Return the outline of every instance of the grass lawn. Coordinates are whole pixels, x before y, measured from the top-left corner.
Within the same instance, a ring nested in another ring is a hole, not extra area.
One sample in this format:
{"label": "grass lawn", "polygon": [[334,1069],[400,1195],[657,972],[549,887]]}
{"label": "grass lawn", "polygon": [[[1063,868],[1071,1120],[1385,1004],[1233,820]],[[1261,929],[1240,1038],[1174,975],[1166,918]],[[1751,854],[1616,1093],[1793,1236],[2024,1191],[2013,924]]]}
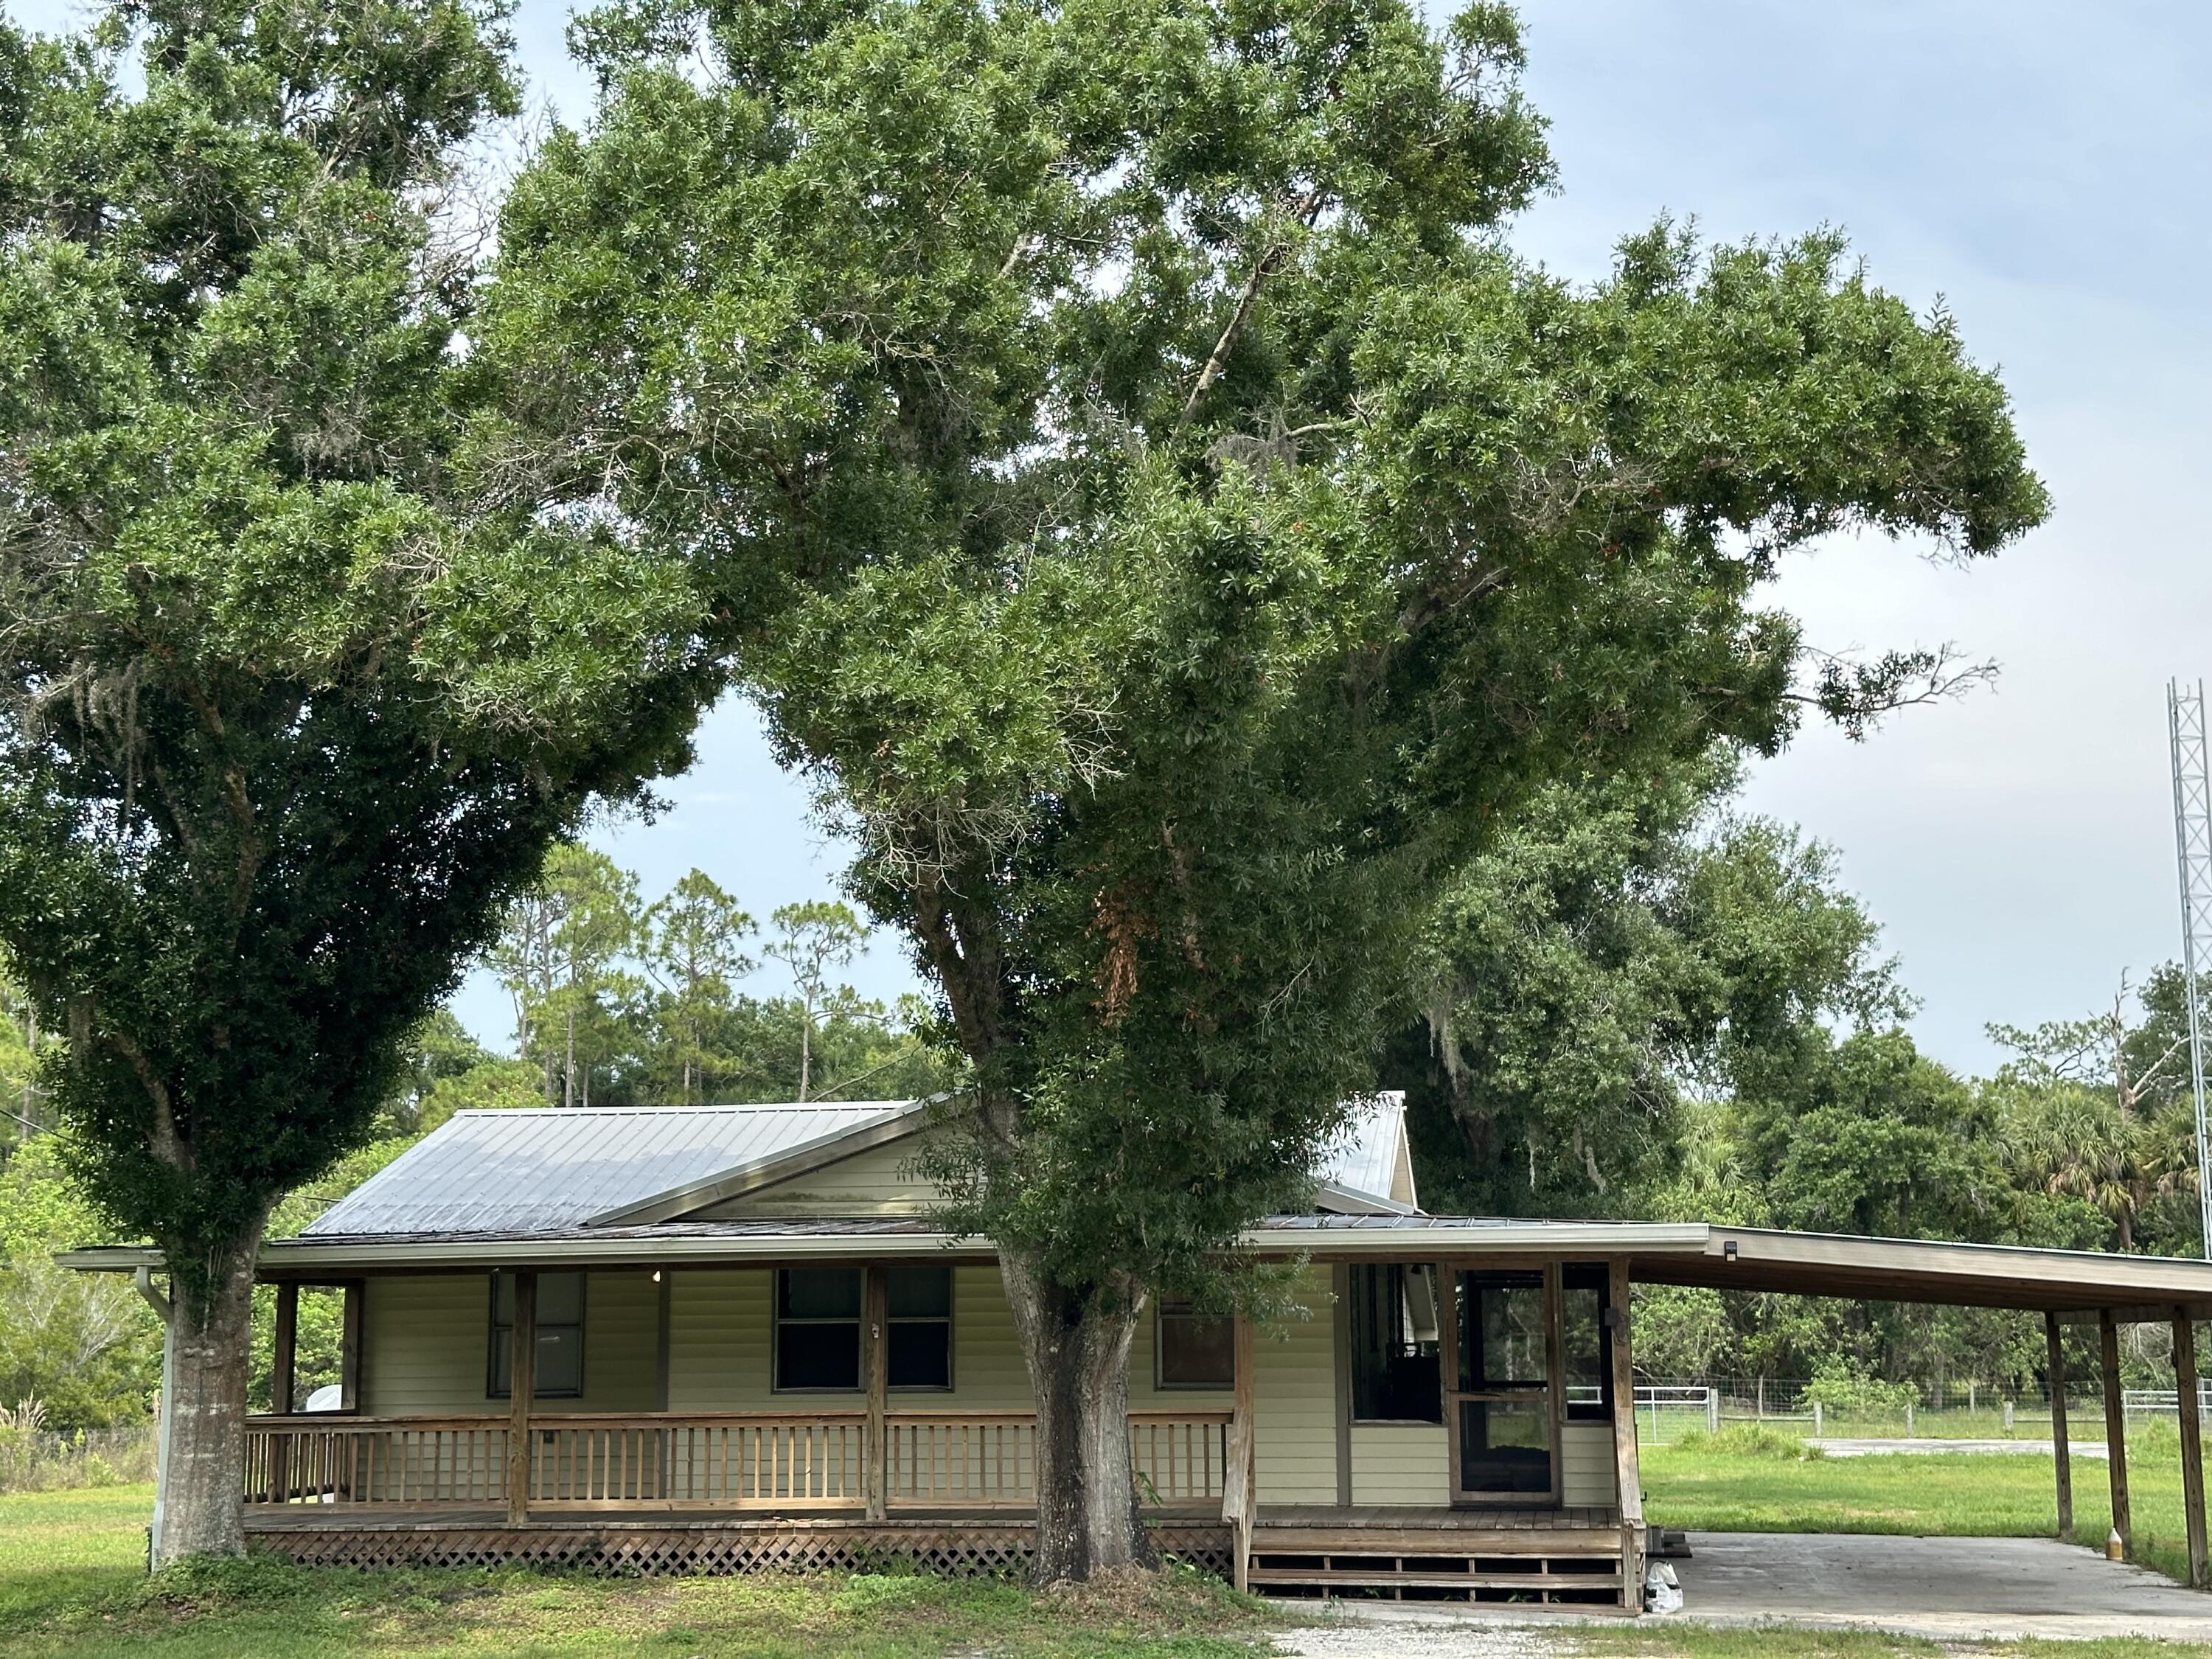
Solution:
{"label": "grass lawn", "polygon": [[[1875,1533],[1916,1535],[2051,1536],[2057,1529],[2054,1470],[2051,1456],[2027,1455],[1908,1455],[1803,1459],[1782,1455],[1734,1452],[1693,1441],[1680,1446],[1646,1447],[1640,1455],[1648,1520],[1652,1525],[1692,1530]],[[2136,1559],[2179,1580],[2186,1578],[2186,1548],[2177,1437],[2170,1431],[2130,1440],[2129,1471]],[[2111,1524],[2106,1466],[2101,1460],[2072,1459],[2076,1537],[2100,1550]],[[1724,1430],[1720,1443],[1760,1441]]]}
{"label": "grass lawn", "polygon": [[[1251,1659],[1286,1619],[1195,1576],[1132,1583],[1075,1595],[1036,1595],[1013,1583],[882,1575],[617,1580],[510,1571],[307,1570],[258,1559],[144,1578],[143,1530],[151,1489],[128,1487],[0,1497],[0,1656],[174,1656],[178,1659],[289,1659],[355,1655],[744,1656],[747,1659]],[[1723,1447],[1647,1448],[1643,1466],[1653,1523],[1701,1529],[2034,1535],[2053,1528],[2050,1459],[2027,1456],[1909,1456],[1802,1460]],[[1543,1640],[1565,1659],[1932,1659],[1984,1652],[1863,1632],[1712,1629],[1690,1623],[1639,1627],[1590,1626]],[[2173,1571],[2180,1561],[2179,1471],[2142,1448],[2132,1467],[2138,1537],[2153,1564]],[[1989,1650],[1992,1659],[2212,1659],[2212,1648],[2131,1641],[2026,1643]],[[2077,1461],[2077,1518],[2085,1535],[2106,1528],[2103,1468]]]}
{"label": "grass lawn", "polygon": [[744,1656],[746,1659],[933,1659],[937,1656],[988,1654],[992,1658],[1243,1659],[1266,1649],[1266,1611],[1196,1574],[1064,1595],[1039,1595],[1003,1582],[874,1575],[621,1580],[509,1571],[310,1570],[258,1559],[144,1578],[143,1532],[151,1488],[130,1487],[0,1497],[0,1655],[94,1656],[156,1655],[182,1659],[319,1659],[355,1655],[524,1656]]}

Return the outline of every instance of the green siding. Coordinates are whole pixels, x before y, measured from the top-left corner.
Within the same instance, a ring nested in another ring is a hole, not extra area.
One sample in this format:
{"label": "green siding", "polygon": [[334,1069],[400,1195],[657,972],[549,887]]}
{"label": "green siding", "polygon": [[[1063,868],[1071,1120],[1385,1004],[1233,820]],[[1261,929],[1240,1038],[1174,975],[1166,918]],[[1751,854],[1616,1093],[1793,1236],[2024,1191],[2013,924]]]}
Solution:
{"label": "green siding", "polygon": [[[495,1413],[507,1406],[487,1393],[489,1332],[489,1276],[484,1273],[378,1278],[368,1280],[363,1316],[362,1403],[364,1413],[382,1417]],[[549,1409],[605,1412],[644,1412],[657,1407],[658,1290],[648,1273],[591,1273],[586,1281],[584,1394],[549,1404]]]}
{"label": "green siding", "polygon": [[1309,1267],[1299,1285],[1296,1298],[1308,1314],[1255,1332],[1254,1347],[1255,1439],[1258,1472],[1257,1496],[1261,1504],[1334,1504],[1336,1500],[1334,1346],[1328,1270]]}

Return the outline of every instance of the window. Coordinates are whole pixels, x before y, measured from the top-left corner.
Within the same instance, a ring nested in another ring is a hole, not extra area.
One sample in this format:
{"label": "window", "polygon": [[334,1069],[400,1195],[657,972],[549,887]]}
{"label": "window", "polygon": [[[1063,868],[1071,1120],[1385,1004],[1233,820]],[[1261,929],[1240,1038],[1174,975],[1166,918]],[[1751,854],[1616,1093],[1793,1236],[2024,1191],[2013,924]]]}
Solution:
{"label": "window", "polygon": [[1349,1267],[1352,1410],[1355,1421],[1443,1422],[1435,1273],[1433,1267],[1362,1263]]}
{"label": "window", "polygon": [[1461,1274],[1462,1300],[1459,1310],[1461,1391],[1472,1393],[1542,1387],[1548,1382],[1545,1298],[1542,1274],[1534,1272],[1489,1272]]}
{"label": "window", "polygon": [[[862,1328],[864,1274],[857,1268],[783,1269],[776,1273],[774,1387],[779,1390],[860,1390],[864,1385]],[[945,1390],[951,1389],[952,1277],[949,1267],[894,1267],[886,1271],[885,1381],[890,1390]]]}
{"label": "window", "polygon": [[[583,1392],[584,1276],[580,1272],[537,1274],[536,1324],[537,1336],[532,1398],[574,1398]],[[492,1274],[487,1397],[508,1399],[512,1395],[511,1351],[515,1309],[515,1277],[507,1272]]]}
{"label": "window", "polygon": [[887,1323],[885,1365],[887,1386],[893,1390],[949,1390],[952,1386],[951,1352],[952,1275],[950,1267],[892,1267],[886,1271]]}
{"label": "window", "polygon": [[1566,1419],[1571,1421],[1610,1421],[1612,1410],[1611,1339],[1606,1319],[1609,1304],[1607,1269],[1601,1264],[1565,1267],[1562,1273],[1563,1329],[1562,1353],[1565,1373]]}
{"label": "window", "polygon": [[1156,1320],[1156,1385],[1162,1389],[1234,1388],[1235,1382],[1233,1322],[1227,1317],[1198,1313],[1188,1303],[1161,1301]]}
{"label": "window", "polygon": [[857,1269],[782,1269],[776,1272],[774,1387],[780,1390],[819,1389],[856,1390],[861,1386],[860,1352],[861,1273]]}

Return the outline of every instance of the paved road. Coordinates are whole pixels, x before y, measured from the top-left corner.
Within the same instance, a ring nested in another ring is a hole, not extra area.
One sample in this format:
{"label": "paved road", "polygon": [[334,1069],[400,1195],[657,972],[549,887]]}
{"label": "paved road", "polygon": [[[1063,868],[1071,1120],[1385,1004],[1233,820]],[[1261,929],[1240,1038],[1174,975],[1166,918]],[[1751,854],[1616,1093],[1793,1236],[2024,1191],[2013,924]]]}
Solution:
{"label": "paved road", "polygon": [[[2053,1455],[2054,1443],[2051,1440],[1958,1439],[1916,1438],[1900,1439],[1821,1437],[1807,1439],[1806,1443],[1835,1457],[1856,1457],[1882,1455],[1992,1454]],[[2102,1461],[2106,1455],[2105,1443],[2069,1440],[2069,1455]]]}

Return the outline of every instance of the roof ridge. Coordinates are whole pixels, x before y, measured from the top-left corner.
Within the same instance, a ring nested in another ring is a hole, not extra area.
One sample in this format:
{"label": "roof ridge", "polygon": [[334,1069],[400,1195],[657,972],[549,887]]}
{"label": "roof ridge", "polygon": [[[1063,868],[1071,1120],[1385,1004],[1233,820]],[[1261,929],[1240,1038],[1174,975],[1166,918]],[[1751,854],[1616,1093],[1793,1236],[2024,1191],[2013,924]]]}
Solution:
{"label": "roof ridge", "polygon": [[452,1117],[478,1116],[509,1119],[536,1115],[556,1115],[571,1119],[588,1115],[631,1115],[715,1112],[775,1111],[787,1112],[914,1105],[913,1098],[882,1097],[865,1100],[744,1103],[705,1103],[681,1105],[566,1107],[548,1105],[523,1108],[465,1108],[456,1109]]}

